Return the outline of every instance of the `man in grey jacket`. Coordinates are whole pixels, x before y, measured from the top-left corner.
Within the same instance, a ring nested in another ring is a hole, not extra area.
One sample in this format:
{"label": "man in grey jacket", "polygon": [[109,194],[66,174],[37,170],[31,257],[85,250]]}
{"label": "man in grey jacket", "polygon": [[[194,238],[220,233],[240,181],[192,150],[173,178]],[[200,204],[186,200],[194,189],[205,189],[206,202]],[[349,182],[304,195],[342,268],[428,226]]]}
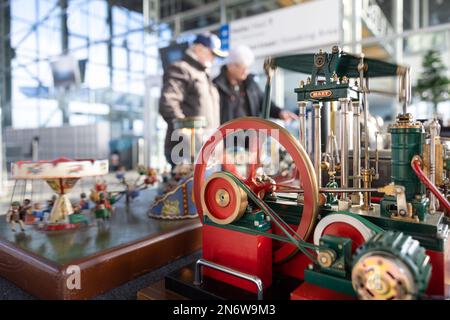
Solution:
{"label": "man in grey jacket", "polygon": [[218,92],[210,77],[209,72],[216,56],[224,57],[226,55],[220,50],[221,44],[219,38],[212,34],[199,34],[194,41],[193,45],[187,50],[183,59],[172,64],[165,72],[163,78],[163,84],[159,106],[159,111],[162,116],[168,125],[165,141],[165,156],[168,161],[173,167],[174,163],[171,155],[173,147],[180,141],[172,141],[172,134],[174,131],[174,120],[190,117],[202,116],[206,119],[207,129],[216,129],[220,123],[220,100]]}

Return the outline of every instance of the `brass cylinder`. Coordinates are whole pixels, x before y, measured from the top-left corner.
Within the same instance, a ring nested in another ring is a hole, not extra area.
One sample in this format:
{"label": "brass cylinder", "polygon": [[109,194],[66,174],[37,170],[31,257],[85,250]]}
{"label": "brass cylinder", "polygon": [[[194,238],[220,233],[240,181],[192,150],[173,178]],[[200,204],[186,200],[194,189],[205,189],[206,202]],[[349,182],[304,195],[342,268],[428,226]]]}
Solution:
{"label": "brass cylinder", "polygon": [[[370,169],[362,169],[361,172],[363,184],[363,188],[368,190],[371,186],[372,178],[372,173]],[[371,204],[371,192],[364,192],[363,195],[363,204],[361,208],[363,210],[367,210],[365,211],[371,210],[374,208]]]}

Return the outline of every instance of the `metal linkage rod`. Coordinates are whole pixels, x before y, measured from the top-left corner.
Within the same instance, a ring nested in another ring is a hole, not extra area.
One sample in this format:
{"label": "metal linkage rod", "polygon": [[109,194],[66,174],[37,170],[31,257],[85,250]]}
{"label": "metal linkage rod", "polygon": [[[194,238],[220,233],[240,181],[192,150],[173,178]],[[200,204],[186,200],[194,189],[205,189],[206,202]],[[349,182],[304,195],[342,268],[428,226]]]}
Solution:
{"label": "metal linkage rod", "polygon": [[314,167],[319,187],[321,186],[322,177],[321,172],[321,103],[315,103],[313,108],[314,112]]}
{"label": "metal linkage rod", "polygon": [[299,115],[299,140],[304,149],[307,150],[306,141],[306,111],[307,101],[300,101],[299,103],[298,101]]}
{"label": "metal linkage rod", "polygon": [[[323,188],[319,189],[320,194],[321,193],[339,193],[364,192],[378,192],[378,188]],[[293,189],[286,188],[285,189],[281,189],[276,191],[276,192],[283,193],[304,193],[304,189],[291,188]]]}
{"label": "metal linkage rod", "polygon": [[358,189],[361,185],[360,177],[361,175],[361,161],[360,157],[361,157],[360,123],[360,106],[359,101],[353,103],[353,178],[353,187]]}
{"label": "metal linkage rod", "polygon": [[[341,179],[341,187],[344,189],[348,187],[349,166],[348,168],[349,160],[348,154],[349,148],[349,114],[348,109],[349,103],[349,99],[345,98],[339,100],[340,103],[341,123],[340,127],[341,131],[340,137],[341,143],[341,154],[340,159],[341,175],[340,173]],[[346,192],[342,192],[342,199],[348,199],[348,195]]]}

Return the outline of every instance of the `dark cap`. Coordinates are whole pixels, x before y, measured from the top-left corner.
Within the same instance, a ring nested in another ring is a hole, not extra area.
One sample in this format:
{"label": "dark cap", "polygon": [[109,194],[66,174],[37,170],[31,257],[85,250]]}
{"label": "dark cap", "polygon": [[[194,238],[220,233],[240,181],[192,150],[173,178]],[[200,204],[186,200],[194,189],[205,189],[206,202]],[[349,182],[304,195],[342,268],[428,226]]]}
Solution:
{"label": "dark cap", "polygon": [[221,50],[221,42],[219,38],[214,34],[210,33],[201,33],[203,34],[198,34],[196,38],[193,43],[196,44],[201,44],[206,47],[210,49],[213,53],[215,55],[219,57],[225,58],[227,55],[227,53]]}

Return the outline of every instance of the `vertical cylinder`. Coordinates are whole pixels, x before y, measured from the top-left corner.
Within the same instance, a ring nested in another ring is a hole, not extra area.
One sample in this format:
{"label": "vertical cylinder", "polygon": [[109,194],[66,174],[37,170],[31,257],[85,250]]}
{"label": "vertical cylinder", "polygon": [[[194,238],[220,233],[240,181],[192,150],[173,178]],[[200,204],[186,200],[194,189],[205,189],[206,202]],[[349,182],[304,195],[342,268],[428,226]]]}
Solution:
{"label": "vertical cylinder", "polygon": [[317,179],[320,188],[322,184],[321,173],[321,103],[315,103],[313,108],[314,112],[314,166]]}
{"label": "vertical cylinder", "polygon": [[326,148],[327,140],[330,134],[331,129],[330,126],[331,106],[331,102],[326,101],[322,103],[321,114],[321,151],[322,153],[326,152]]}
{"label": "vertical cylinder", "polygon": [[364,133],[365,138],[364,157],[364,161],[365,165],[364,166],[366,170],[370,169],[369,147],[369,143],[368,120],[369,109],[368,102],[368,98],[366,92],[363,93],[364,109],[364,125],[365,135]]}
{"label": "vertical cylinder", "polygon": [[361,54],[360,61],[358,65],[358,70],[360,75],[359,80],[359,89],[362,101],[364,108],[363,110],[364,114],[364,133],[365,137],[364,156],[364,170],[370,170],[369,148],[368,125],[369,108],[368,101],[367,93],[368,87],[368,78],[364,77],[365,64],[364,63],[364,54]]}
{"label": "vertical cylinder", "polygon": [[305,101],[300,101],[298,102],[299,112],[299,140],[304,149],[307,150],[306,141],[306,110],[307,102]]}
{"label": "vertical cylinder", "polygon": [[390,126],[389,131],[391,134],[391,148],[392,152],[391,161],[391,172],[392,182],[397,185],[401,185],[405,187],[407,201],[412,201],[417,194],[424,194],[425,192],[424,188],[415,174],[411,167],[411,159],[416,155],[422,154],[422,147],[424,139],[423,127],[418,123],[398,122]]}
{"label": "vertical cylinder", "polygon": [[[362,176],[363,186],[363,188],[367,190],[371,187],[372,177],[372,173],[370,169],[368,169],[364,168],[361,172]],[[363,195],[363,204],[361,208],[364,210],[368,211],[373,209],[372,205],[371,204],[371,193],[364,190]]]}
{"label": "vertical cylinder", "polygon": [[[349,99],[345,98],[343,99],[339,99],[340,104],[341,122],[341,132],[340,136],[341,140],[341,154],[340,158],[341,174],[340,172],[341,180],[341,188],[348,188],[348,181],[349,171],[348,164],[349,136],[349,109],[348,111],[349,103]],[[342,199],[344,200],[348,198],[347,193],[342,193]]]}
{"label": "vertical cylinder", "polygon": [[[439,125],[435,119],[431,122],[430,127],[430,160],[429,177],[432,183],[436,185],[436,138],[438,135],[438,125]],[[433,193],[430,193],[430,204],[429,209],[432,214],[436,211],[436,198]]]}
{"label": "vertical cylinder", "polygon": [[361,182],[360,178],[361,174],[361,163],[360,159],[361,155],[360,127],[360,105],[359,101],[353,102],[353,177],[354,175],[353,184],[353,188],[361,188]]}

